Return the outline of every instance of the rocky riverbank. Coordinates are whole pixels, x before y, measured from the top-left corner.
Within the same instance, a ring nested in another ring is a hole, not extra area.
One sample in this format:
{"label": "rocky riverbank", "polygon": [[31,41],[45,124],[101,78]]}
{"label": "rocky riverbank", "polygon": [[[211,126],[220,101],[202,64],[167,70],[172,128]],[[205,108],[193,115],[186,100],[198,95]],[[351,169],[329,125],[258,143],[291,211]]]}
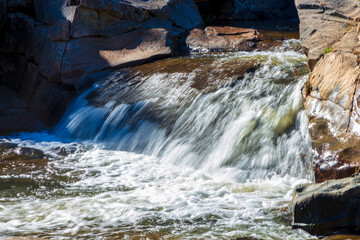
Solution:
{"label": "rocky riverbank", "polygon": [[360,216],[358,211],[359,201],[358,191],[359,185],[359,176],[360,164],[359,111],[360,49],[360,2],[355,0],[333,1],[323,1],[295,0],[300,20],[300,33],[302,45],[308,58],[309,67],[312,71],[303,89],[303,94],[305,101],[305,107],[309,120],[309,130],[312,141],[314,157],[314,166],[316,182],[325,182],[321,184],[307,184],[296,187],[293,198],[293,204],[294,226],[306,229],[314,234],[328,235],[338,232],[350,232],[359,233],[358,223]]}
{"label": "rocky riverbank", "polygon": [[[38,118],[25,124],[13,118],[2,126],[15,130],[0,133],[5,134],[18,131],[38,130],[40,126],[53,126],[64,112],[67,106],[79,92],[92,85],[95,79],[100,79],[111,70],[138,65],[151,61],[178,55],[180,51],[185,52],[191,50],[255,50],[261,34],[253,29],[222,27],[205,27],[197,7],[209,10],[214,7],[213,1],[195,1],[197,5],[191,0],[143,1],[89,1],[85,0],[79,1],[39,1],[35,0],[9,1],[0,1],[0,36],[2,40],[0,44],[0,84],[12,89],[27,105],[25,110],[32,113]],[[250,5],[245,2],[239,5],[235,2],[228,1],[214,16],[226,15],[239,16],[250,6],[250,15],[240,20],[261,20],[258,15],[265,10],[266,19],[280,19],[294,17],[294,6],[283,0],[279,1],[278,7],[271,9],[258,3]],[[227,8],[233,5],[237,12],[229,15]],[[227,19],[238,19],[236,16]],[[283,15],[281,11],[288,13]],[[42,121],[43,125],[37,123]]]}
{"label": "rocky riverbank", "polygon": [[313,142],[316,176],[317,183],[329,179],[346,177],[354,173],[359,166],[360,162],[359,116],[360,112],[358,104],[360,71],[360,9],[359,2],[355,0],[335,1],[321,1],[297,0],[296,5],[298,9],[300,20],[300,35],[303,47],[308,58],[309,66],[312,72],[303,90],[305,101],[305,107],[310,121],[309,130]]}

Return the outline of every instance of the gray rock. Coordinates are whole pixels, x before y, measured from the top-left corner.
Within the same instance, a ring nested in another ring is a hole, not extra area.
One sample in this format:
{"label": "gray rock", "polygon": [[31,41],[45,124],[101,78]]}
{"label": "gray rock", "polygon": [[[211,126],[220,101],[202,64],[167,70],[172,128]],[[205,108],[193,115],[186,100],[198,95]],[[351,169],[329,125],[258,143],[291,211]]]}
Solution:
{"label": "gray rock", "polygon": [[303,228],[312,233],[317,235],[324,234],[330,234],[336,231],[360,231],[360,175],[357,176],[346,178],[339,180],[330,180],[320,184],[305,184],[297,186],[293,195],[293,226]]}
{"label": "gray rock", "polygon": [[75,12],[73,20],[70,27],[70,34],[72,38],[78,38],[88,36],[94,37],[95,36],[112,37],[133,30],[138,29],[141,25],[140,23],[127,19],[122,19],[116,16],[114,16],[104,11],[95,10],[82,7],[78,7]]}
{"label": "gray rock", "polygon": [[166,29],[146,29],[144,30],[139,30],[106,39],[100,38],[80,38],[69,41],[66,52],[63,58],[62,71],[62,82],[68,84],[75,84],[82,75],[100,71],[113,67],[126,67],[135,65],[159,58],[168,57],[174,55],[176,51],[177,42]]}
{"label": "gray rock", "polygon": [[52,24],[56,22],[61,19],[65,18],[62,11],[66,6],[67,0],[34,0],[35,7],[36,19],[41,22],[47,24]]}
{"label": "gray rock", "polygon": [[19,99],[15,93],[9,89],[3,86],[0,86],[0,135],[5,135],[20,131],[33,131],[38,129],[41,125],[38,119],[35,114],[28,111],[28,106],[23,100]]}
{"label": "gray rock", "polygon": [[70,21],[66,20],[60,20],[51,26],[49,28],[47,32],[47,38],[51,41],[68,41],[70,38]]}

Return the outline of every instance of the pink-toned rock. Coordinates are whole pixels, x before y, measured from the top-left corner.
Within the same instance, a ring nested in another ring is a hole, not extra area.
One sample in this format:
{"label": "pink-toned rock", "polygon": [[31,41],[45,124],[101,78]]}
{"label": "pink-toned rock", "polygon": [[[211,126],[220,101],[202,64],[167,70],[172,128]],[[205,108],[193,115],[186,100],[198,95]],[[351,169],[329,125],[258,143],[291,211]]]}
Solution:
{"label": "pink-toned rock", "polygon": [[203,49],[212,51],[217,50],[247,50],[252,49],[256,46],[255,42],[259,41],[259,34],[257,30],[251,29],[232,27],[224,26],[226,27],[214,27],[210,26],[205,28],[204,30],[196,28],[192,30],[186,40],[186,43],[189,48],[193,50],[199,50]]}

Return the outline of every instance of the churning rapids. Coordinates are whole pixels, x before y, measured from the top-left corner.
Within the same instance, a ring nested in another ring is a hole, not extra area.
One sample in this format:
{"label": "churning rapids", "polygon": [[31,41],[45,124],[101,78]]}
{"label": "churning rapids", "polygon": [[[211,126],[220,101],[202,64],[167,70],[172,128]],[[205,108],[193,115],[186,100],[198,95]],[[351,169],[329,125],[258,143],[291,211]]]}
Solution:
{"label": "churning rapids", "polygon": [[264,239],[305,239],[312,237],[301,230],[292,230],[291,225],[290,203],[293,185],[312,180],[311,150],[307,129],[307,118],[302,106],[301,88],[308,75],[306,58],[300,50],[298,40],[285,40],[282,46],[270,51],[196,54],[186,57],[167,59],[141,66],[110,73],[74,101],[53,132],[25,133],[4,140],[40,149],[50,156],[50,161],[45,168],[33,172],[0,176],[0,236],[29,236],[62,239],[231,239],[245,237]]}

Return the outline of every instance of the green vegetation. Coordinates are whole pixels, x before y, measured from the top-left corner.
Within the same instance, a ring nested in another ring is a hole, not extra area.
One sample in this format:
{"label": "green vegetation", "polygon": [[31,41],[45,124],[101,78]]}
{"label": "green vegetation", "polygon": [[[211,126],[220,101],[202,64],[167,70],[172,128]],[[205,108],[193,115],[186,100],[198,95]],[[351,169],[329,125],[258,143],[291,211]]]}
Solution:
{"label": "green vegetation", "polygon": [[331,46],[329,47],[328,48],[324,50],[324,54],[330,53],[333,49]]}

